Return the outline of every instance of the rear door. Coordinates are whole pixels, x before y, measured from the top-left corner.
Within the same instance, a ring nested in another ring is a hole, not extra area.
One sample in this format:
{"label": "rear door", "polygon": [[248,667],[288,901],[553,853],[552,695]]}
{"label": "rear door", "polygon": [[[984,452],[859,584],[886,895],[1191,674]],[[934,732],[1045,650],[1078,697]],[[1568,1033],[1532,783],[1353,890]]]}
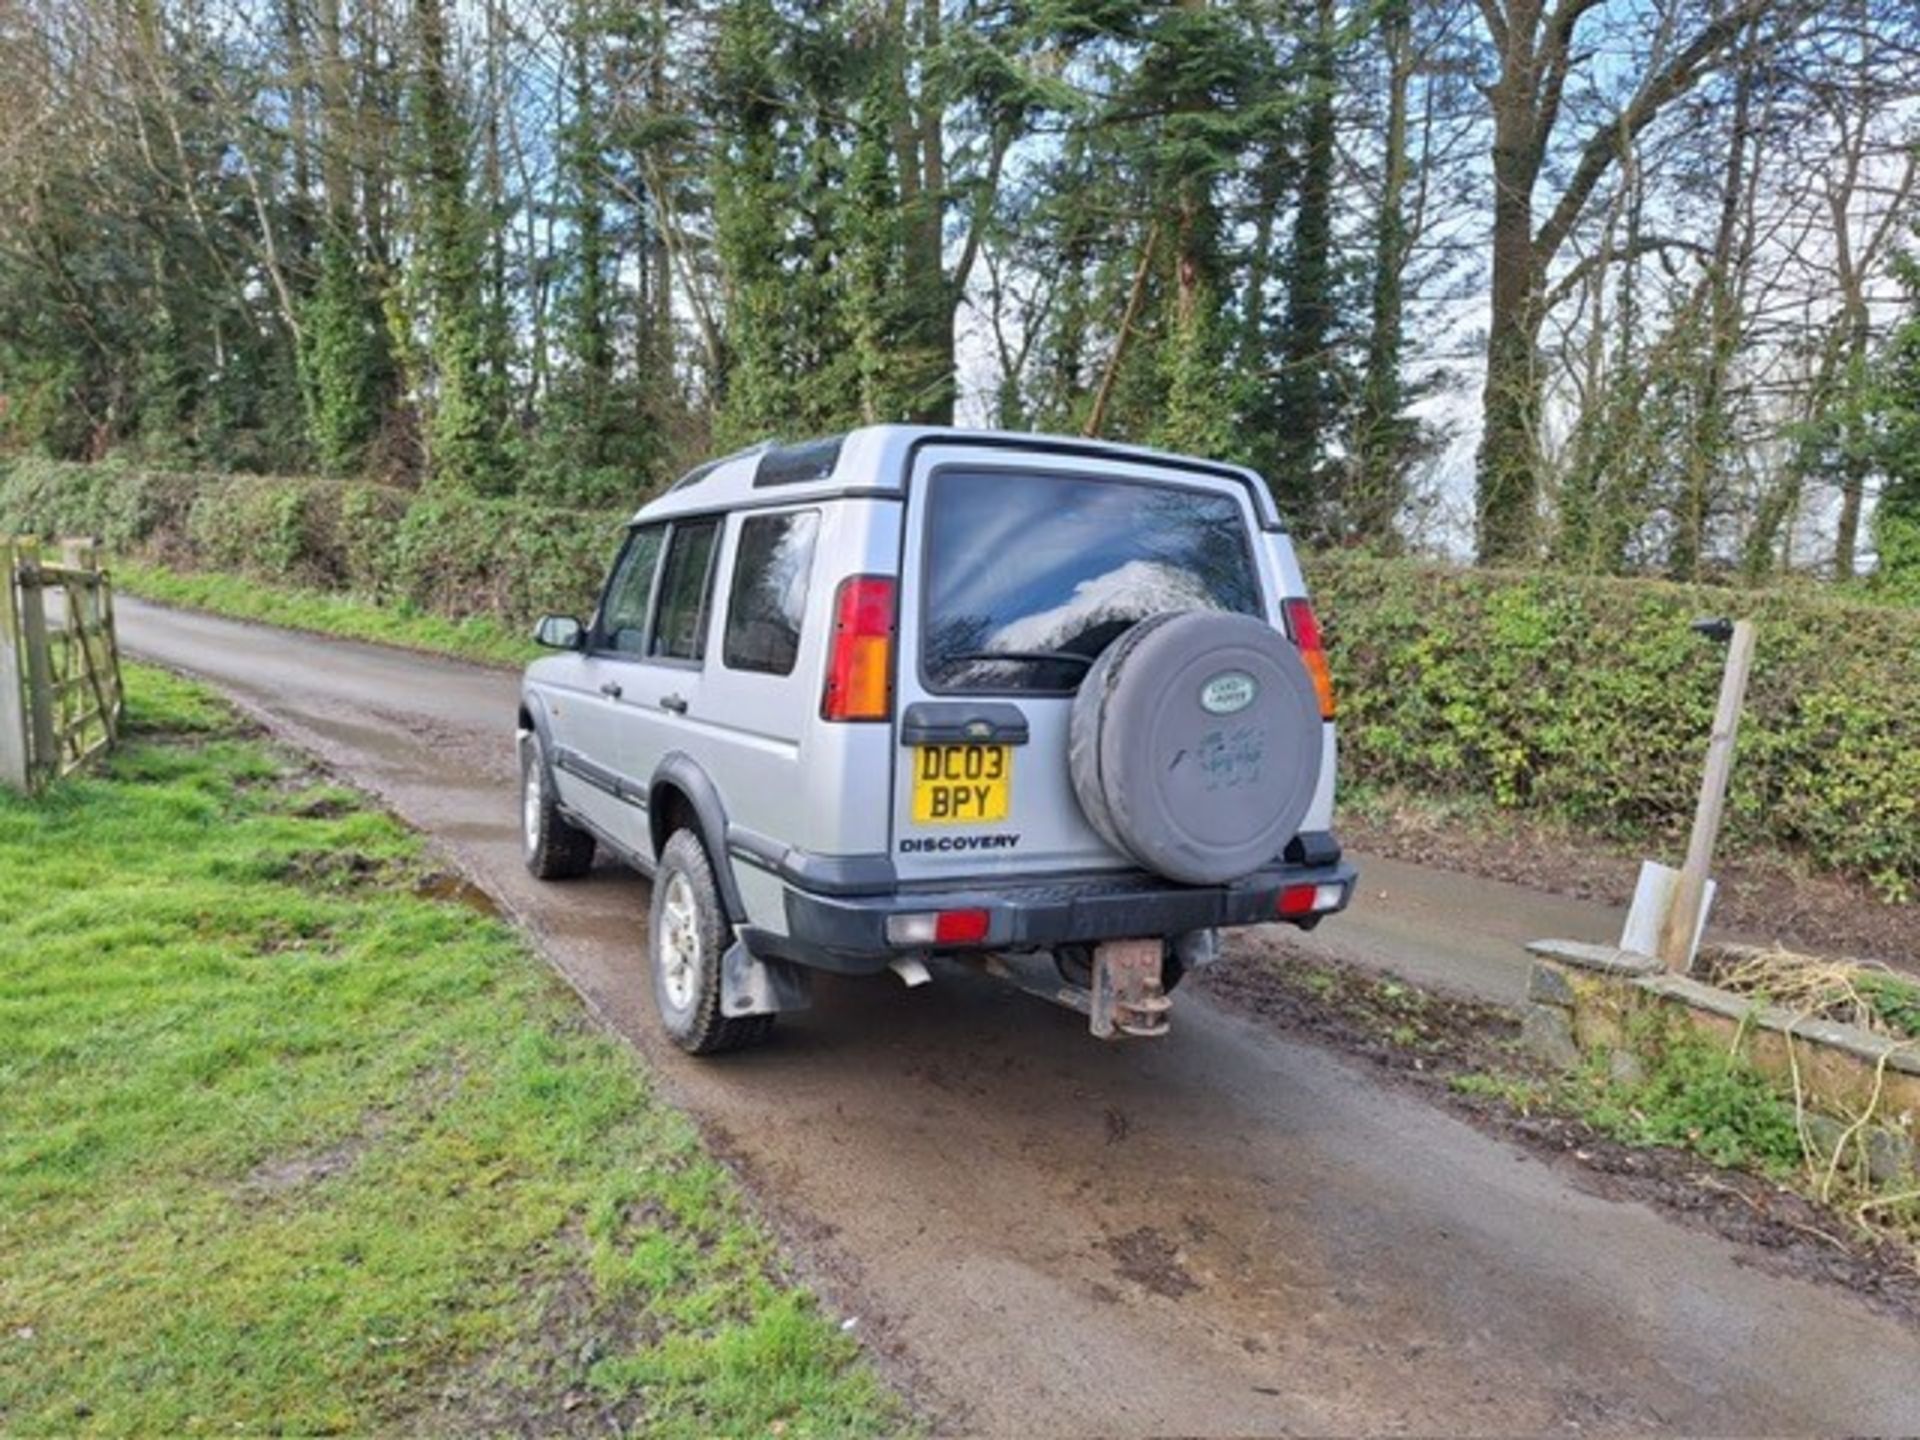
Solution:
{"label": "rear door", "polygon": [[1250,495],[1238,482],[1120,459],[974,450],[958,444],[922,450],[910,481],[901,595],[893,817],[895,863],[906,881],[1006,874],[1069,873],[1129,866],[1088,826],[1073,792],[1066,756],[1072,699],[1092,660],[1132,624],[1160,611],[1211,608],[1272,617]]}

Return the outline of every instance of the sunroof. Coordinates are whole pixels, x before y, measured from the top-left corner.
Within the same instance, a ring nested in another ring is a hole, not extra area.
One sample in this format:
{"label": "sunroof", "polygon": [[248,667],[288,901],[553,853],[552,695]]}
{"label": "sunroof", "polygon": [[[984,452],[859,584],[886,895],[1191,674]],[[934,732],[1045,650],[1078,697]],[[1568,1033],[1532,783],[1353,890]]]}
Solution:
{"label": "sunroof", "polygon": [[724,461],[719,459],[706,462],[694,468],[672,483],[668,488],[667,493],[674,493],[698,484],[714,472]]}
{"label": "sunroof", "polygon": [[670,485],[665,493],[671,494],[697,485],[706,479],[718,469],[732,461],[770,449],[774,442],[765,441],[708,461],[689,471]]}
{"label": "sunroof", "polygon": [[761,457],[755,471],[754,484],[756,488],[802,483],[828,478],[835,469],[845,436],[836,436],[771,447]]}

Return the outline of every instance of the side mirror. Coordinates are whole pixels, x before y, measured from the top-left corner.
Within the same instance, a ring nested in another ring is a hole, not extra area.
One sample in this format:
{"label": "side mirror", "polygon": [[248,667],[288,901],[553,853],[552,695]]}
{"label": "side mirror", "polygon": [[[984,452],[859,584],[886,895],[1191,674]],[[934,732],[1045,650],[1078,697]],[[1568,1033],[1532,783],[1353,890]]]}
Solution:
{"label": "side mirror", "polygon": [[570,616],[551,616],[542,617],[535,628],[533,638],[536,644],[546,648],[558,650],[577,650],[583,647],[585,633],[580,621]]}

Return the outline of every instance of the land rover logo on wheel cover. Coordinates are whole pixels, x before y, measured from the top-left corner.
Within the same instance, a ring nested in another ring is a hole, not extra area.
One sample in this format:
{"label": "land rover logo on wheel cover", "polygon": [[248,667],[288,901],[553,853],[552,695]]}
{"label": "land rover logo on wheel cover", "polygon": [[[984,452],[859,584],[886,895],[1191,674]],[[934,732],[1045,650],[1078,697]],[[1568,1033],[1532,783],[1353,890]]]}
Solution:
{"label": "land rover logo on wheel cover", "polygon": [[1216,675],[1207,680],[1200,692],[1200,703],[1205,710],[1215,715],[1229,715],[1242,710],[1252,703],[1257,693],[1258,687],[1254,677],[1242,671],[1228,671]]}

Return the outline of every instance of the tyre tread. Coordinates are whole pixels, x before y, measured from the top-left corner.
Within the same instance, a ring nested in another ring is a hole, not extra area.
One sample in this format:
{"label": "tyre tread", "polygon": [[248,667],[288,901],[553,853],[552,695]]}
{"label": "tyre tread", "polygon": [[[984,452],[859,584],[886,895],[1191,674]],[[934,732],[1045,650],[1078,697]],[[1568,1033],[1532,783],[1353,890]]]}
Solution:
{"label": "tyre tread", "polygon": [[676,1045],[692,1055],[707,1056],[744,1049],[763,1043],[770,1036],[776,1016],[769,1014],[727,1017],[721,1010],[721,960],[731,937],[713,868],[702,841],[692,830],[676,830],[663,848],[654,881],[654,901],[650,913],[649,951],[657,986],[658,962],[652,951],[652,936],[658,932],[660,910],[669,876],[676,868],[685,873],[693,890],[696,913],[702,928],[702,952],[710,958],[701,977],[691,1020],[683,1033],[668,1022],[661,1007],[663,1026]]}
{"label": "tyre tread", "polygon": [[543,766],[542,804],[539,842],[525,858],[528,870],[540,880],[559,880],[577,878],[588,873],[594,861],[597,843],[593,835],[569,822],[558,807],[551,769],[547,764],[544,745],[536,732],[527,744],[523,759],[522,786],[533,765]]}

